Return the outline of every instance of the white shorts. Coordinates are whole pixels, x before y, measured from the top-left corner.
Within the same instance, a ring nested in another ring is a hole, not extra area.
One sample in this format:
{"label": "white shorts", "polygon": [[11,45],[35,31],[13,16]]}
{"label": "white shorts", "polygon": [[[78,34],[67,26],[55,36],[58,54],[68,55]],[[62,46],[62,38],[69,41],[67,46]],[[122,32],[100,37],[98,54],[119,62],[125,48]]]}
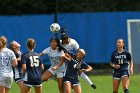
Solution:
{"label": "white shorts", "polygon": [[11,88],[13,81],[13,77],[10,77],[0,76],[0,86],[2,86],[7,88]]}
{"label": "white shorts", "polygon": [[57,70],[53,71],[52,68],[47,69],[52,73],[52,74],[57,76],[57,78],[63,78],[64,74],[64,71],[62,70]]}

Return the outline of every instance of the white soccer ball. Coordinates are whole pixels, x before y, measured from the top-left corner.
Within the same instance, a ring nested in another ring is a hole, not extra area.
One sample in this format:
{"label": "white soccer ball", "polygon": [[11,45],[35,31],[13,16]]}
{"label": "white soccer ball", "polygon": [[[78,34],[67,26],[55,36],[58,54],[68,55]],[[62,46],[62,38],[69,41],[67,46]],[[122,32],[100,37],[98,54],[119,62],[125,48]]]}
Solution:
{"label": "white soccer ball", "polygon": [[51,24],[50,28],[51,32],[56,33],[58,33],[60,29],[60,25],[58,23],[54,23],[52,24]]}

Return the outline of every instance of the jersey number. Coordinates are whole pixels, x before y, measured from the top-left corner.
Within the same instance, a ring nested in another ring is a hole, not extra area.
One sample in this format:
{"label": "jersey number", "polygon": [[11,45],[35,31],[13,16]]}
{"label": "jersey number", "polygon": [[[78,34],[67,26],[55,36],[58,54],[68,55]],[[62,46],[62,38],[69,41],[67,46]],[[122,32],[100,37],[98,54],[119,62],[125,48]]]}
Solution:
{"label": "jersey number", "polygon": [[33,66],[38,67],[39,65],[39,57],[37,56],[30,56],[29,58],[31,63],[31,67],[35,67]]}
{"label": "jersey number", "polygon": [[119,64],[123,64],[123,59],[118,59]]}

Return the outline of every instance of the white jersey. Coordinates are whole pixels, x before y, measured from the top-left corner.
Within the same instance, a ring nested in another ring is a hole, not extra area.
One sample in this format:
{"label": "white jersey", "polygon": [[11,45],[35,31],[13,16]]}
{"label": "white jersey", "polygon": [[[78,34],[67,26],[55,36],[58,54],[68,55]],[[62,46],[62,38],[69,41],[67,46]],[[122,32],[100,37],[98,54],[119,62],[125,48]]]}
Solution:
{"label": "white jersey", "polygon": [[76,40],[70,38],[70,40],[69,44],[61,44],[66,50],[72,52],[70,51],[77,50],[79,49],[79,43],[78,45],[77,41],[74,41]]}
{"label": "white jersey", "polygon": [[14,52],[7,48],[3,48],[0,53],[0,76],[13,77],[12,61],[14,61],[12,60],[16,59],[16,57],[14,53]]}
{"label": "white jersey", "polygon": [[[64,52],[63,51],[59,51],[58,48],[56,50],[52,50],[52,49],[53,48],[50,47],[46,48],[43,52],[43,54],[47,54],[49,58],[51,63],[51,67],[53,67],[60,62],[60,57],[64,56]],[[58,67],[57,71],[60,70],[64,70],[65,68],[64,62],[60,67]]]}

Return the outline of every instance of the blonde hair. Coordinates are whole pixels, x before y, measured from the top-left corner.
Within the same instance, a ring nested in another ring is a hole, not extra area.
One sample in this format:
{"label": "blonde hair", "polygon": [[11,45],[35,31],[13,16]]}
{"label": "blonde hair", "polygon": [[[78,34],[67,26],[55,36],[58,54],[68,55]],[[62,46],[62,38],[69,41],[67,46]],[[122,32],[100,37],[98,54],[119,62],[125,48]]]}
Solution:
{"label": "blonde hair", "polygon": [[3,47],[3,45],[0,39],[0,52]]}
{"label": "blonde hair", "polygon": [[2,42],[3,47],[6,47],[7,43],[7,38],[5,36],[1,36],[0,38],[1,44]]}

